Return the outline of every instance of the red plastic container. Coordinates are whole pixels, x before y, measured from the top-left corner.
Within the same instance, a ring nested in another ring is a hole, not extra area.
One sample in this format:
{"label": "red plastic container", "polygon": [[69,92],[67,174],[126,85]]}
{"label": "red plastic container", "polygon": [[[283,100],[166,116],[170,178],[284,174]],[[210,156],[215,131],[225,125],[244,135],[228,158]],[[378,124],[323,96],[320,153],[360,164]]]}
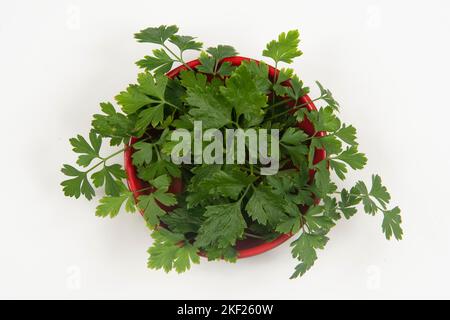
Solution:
{"label": "red plastic container", "polygon": [[[268,251],[282,244],[293,236],[290,234],[285,234],[270,242],[265,242],[262,240],[249,238],[244,240],[238,241],[236,248],[238,252],[238,258],[245,258],[258,255]],[[136,169],[132,163],[132,156],[134,152],[132,145],[138,141],[137,139],[132,139],[130,144],[131,146],[125,152],[125,168],[128,179],[128,185],[130,189],[134,194],[136,198],[141,194],[137,191],[149,186],[137,177]],[[307,119],[298,123],[298,127],[302,129],[308,134],[313,135],[315,131],[312,125]],[[183,185],[180,179],[174,179],[169,192],[176,193],[181,193],[183,189]],[[224,60],[235,66],[239,66],[244,61],[248,61],[253,59],[241,57],[232,57]],[[305,104],[309,110],[317,110],[314,104],[308,96],[303,96],[298,103]],[[324,150],[316,149],[314,162],[317,163],[325,159],[326,155]],[[168,77],[173,79],[178,76],[180,72],[187,69],[185,66],[180,66],[167,74]],[[269,74],[272,79],[280,71],[270,66],[269,67]],[[194,68],[201,64],[199,60],[195,60],[187,63],[190,68]],[[318,133],[317,135],[323,136],[326,133]],[[166,210],[170,212],[170,208],[162,208]]]}

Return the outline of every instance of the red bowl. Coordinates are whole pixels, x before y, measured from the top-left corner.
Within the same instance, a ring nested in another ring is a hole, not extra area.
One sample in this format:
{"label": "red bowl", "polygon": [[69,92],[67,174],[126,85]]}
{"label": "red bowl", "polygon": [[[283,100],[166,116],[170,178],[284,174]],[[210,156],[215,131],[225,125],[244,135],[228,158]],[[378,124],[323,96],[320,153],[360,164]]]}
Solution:
{"label": "red bowl", "polygon": [[[238,258],[245,258],[258,255],[268,251],[282,244],[292,237],[292,234],[285,234],[272,241],[266,242],[263,240],[250,238],[238,241],[236,247],[238,254]],[[142,194],[137,191],[144,189],[148,185],[137,177],[136,169],[133,165],[132,160],[132,156],[134,152],[134,148],[128,147],[125,152],[125,167],[129,189],[133,192],[136,199]],[[298,123],[298,127],[305,131],[308,135],[312,135],[316,132],[311,122],[306,119]],[[174,179],[169,191],[175,194],[181,193],[183,189],[183,185],[181,179]],[[238,66],[244,61],[257,61],[249,58],[239,57],[232,57],[224,60],[223,62],[230,62],[233,66]],[[307,109],[312,110],[317,110],[309,96],[303,96],[298,103],[305,104]],[[317,148],[313,162],[318,163],[326,158],[325,151]],[[187,70],[186,66],[183,65],[169,72],[167,76],[172,79],[178,76],[182,70]],[[280,72],[273,67],[269,66],[269,74],[272,79]],[[198,60],[194,60],[186,64],[193,69],[202,63]],[[134,137],[129,144],[131,146],[139,140]],[[322,136],[326,133],[320,132],[317,136]],[[162,208],[170,212],[171,208]],[[315,171],[311,171],[312,178]]]}

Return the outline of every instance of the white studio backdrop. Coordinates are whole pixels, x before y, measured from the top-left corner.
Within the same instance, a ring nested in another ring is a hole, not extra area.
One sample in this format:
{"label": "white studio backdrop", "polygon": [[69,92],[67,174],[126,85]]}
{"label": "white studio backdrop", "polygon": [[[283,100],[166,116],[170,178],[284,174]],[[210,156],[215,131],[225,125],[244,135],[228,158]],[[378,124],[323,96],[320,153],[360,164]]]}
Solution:
{"label": "white studio backdrop", "polygon": [[[18,0],[0,2],[0,98],[2,149],[1,163],[0,256],[0,298],[40,298],[211,299],[326,299],[450,298],[447,287],[450,283],[450,211],[446,204],[450,189],[448,119],[450,115],[448,99],[450,4],[448,0],[410,1],[367,0],[265,1],[157,1]],[[288,280],[295,264],[287,244],[261,256],[241,261],[234,265],[204,262],[181,276],[146,269],[147,250],[152,241],[142,219],[137,215],[123,214],[114,220],[102,220],[94,216],[96,203],[64,198],[59,185],[63,177],[59,172],[61,164],[75,162],[67,139],[88,132],[91,118],[101,101],[109,101],[135,79],[138,71],[134,63],[154,47],[136,43],[132,35],[143,27],[177,23],[183,33],[197,36],[207,45],[232,44],[245,56],[260,58],[265,44],[281,32],[297,28],[301,30],[303,56],[296,61],[295,69],[310,87],[318,79],[331,89],[342,105],[342,118],[358,128],[361,147],[370,160],[366,171],[351,174],[350,180],[369,179],[372,173],[379,173],[390,190],[395,204],[403,209],[405,240],[399,243],[386,241],[381,232],[381,217],[374,218],[361,213],[349,222],[342,221],[332,232],[330,243],[312,270],[302,280]]]}

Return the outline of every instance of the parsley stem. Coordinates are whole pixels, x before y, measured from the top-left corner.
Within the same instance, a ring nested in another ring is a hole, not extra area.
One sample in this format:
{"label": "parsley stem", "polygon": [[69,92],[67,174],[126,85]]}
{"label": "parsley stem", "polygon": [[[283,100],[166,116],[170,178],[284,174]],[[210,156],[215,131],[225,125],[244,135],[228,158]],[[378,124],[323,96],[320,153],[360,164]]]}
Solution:
{"label": "parsley stem", "polygon": [[192,68],[187,65],[183,60],[182,57],[181,57],[176,54],[165,44],[163,44],[163,47],[173,55],[177,61],[181,63],[188,69],[192,71]]}
{"label": "parsley stem", "polygon": [[[278,80],[276,78],[276,71],[275,72],[274,77],[272,83],[273,81],[273,86],[275,86],[278,82]],[[274,94],[272,96],[272,105],[276,104],[275,103],[276,95],[274,91]],[[273,108],[270,108],[270,113],[271,117],[273,116],[273,112],[274,112]],[[277,70],[278,70],[278,62],[276,62],[275,66],[275,70]]]}
{"label": "parsley stem", "polygon": [[251,187],[253,187],[253,183],[252,183],[249,185],[248,186],[242,196],[238,201],[238,203],[242,203],[243,198],[244,199]]}
{"label": "parsley stem", "polygon": [[260,172],[258,168],[255,168],[255,165],[250,164],[250,169],[246,167],[242,167],[242,170],[246,171],[246,172],[254,175],[256,172],[256,174],[260,174]]}
{"label": "parsley stem", "polygon": [[155,189],[152,185],[151,187],[147,187],[133,192],[130,191],[131,194],[135,193],[139,194],[146,191],[150,190],[154,190]]}
{"label": "parsley stem", "polygon": [[[275,84],[279,83],[278,82],[277,75],[277,71],[275,71],[273,82]],[[278,60],[275,64],[275,69],[278,70]]]}
{"label": "parsley stem", "polygon": [[306,226],[306,228],[308,231],[308,233],[311,233],[311,230],[308,224],[307,224],[305,221],[304,226]]}
{"label": "parsley stem", "polygon": [[300,220],[302,231],[303,229],[303,233],[306,233],[305,227],[305,223],[302,217],[300,218],[301,222]]}
{"label": "parsley stem", "polygon": [[246,232],[243,234],[247,237],[258,239],[265,239],[261,236],[260,236],[250,233]]}
{"label": "parsley stem", "polygon": [[[386,209],[385,209],[381,207],[377,204],[374,202],[375,207],[380,211],[384,213],[386,212]],[[337,195],[342,196],[342,191],[337,191],[333,192],[333,194]],[[356,196],[357,195],[353,195],[358,199],[360,200],[363,198],[360,195]],[[366,194],[364,196],[370,197],[370,195]],[[356,205],[355,206],[351,206],[351,207],[355,207]]]}
{"label": "parsley stem", "polygon": [[294,100],[283,100],[277,103],[272,104],[270,107],[271,109],[272,107],[272,109],[277,107],[288,103]]}
{"label": "parsley stem", "polygon": [[[376,208],[380,211],[384,213],[386,212],[386,209],[385,209],[381,207],[377,204],[374,202]],[[373,201],[373,197],[371,200]],[[375,200],[379,201],[376,199],[375,199]]]}
{"label": "parsley stem", "polygon": [[[282,116],[288,113],[298,111],[294,109],[299,109],[306,106],[311,104],[312,103],[322,99],[324,97],[322,96],[320,97],[315,99],[310,102],[305,103],[298,105],[296,105],[291,108],[268,119],[267,121],[270,121]],[[293,100],[284,100],[270,106],[271,108],[275,108],[284,104],[286,104],[292,101]]]}
{"label": "parsley stem", "polygon": [[105,165],[107,161],[122,153],[126,150],[126,147],[125,147],[109,156],[105,158],[101,158],[102,160],[102,161],[98,163],[91,168],[87,171],[84,173],[87,174],[94,170],[98,167],[102,165]]}
{"label": "parsley stem", "polygon": [[163,103],[168,105],[179,111],[182,111],[179,107],[169,102],[164,100]]}
{"label": "parsley stem", "polygon": [[161,160],[161,155],[159,149],[155,146],[154,145],[154,149],[156,152],[158,160]]}

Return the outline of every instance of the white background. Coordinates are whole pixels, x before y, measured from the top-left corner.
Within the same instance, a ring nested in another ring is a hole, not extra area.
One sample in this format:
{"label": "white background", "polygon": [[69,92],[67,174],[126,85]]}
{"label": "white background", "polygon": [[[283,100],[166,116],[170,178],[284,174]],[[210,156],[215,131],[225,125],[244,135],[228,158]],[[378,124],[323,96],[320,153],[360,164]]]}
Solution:
{"label": "white background", "polygon": [[[449,110],[450,4],[448,0],[408,1],[347,0],[283,1],[118,1],[17,0],[0,2],[0,97],[2,149],[1,153],[0,298],[124,298],[153,299],[222,298],[226,299],[395,298],[449,298],[450,262],[449,157],[448,126]],[[134,62],[150,51],[150,45],[136,43],[132,35],[143,27],[177,23],[184,34],[197,36],[207,45],[232,44],[245,56],[259,58],[266,43],[284,30],[301,29],[304,56],[296,60],[295,69],[310,86],[318,79],[332,89],[342,106],[342,118],[358,127],[361,147],[368,155],[369,165],[365,171],[351,174],[349,183],[357,179],[369,180],[372,173],[379,173],[390,190],[395,204],[403,208],[405,239],[402,243],[386,242],[381,231],[381,218],[360,214],[349,222],[343,221],[333,230],[330,243],[314,267],[304,278],[293,281],[288,279],[295,265],[286,244],[266,254],[231,265],[219,262],[203,263],[184,275],[168,274],[146,269],[147,250],[152,241],[140,216],[123,214],[115,220],[100,220],[93,215],[97,203],[64,198],[59,185],[63,177],[59,172],[61,165],[75,161],[67,140],[78,133],[86,134],[99,102],[110,100],[129,83],[134,82],[137,72]]]}

